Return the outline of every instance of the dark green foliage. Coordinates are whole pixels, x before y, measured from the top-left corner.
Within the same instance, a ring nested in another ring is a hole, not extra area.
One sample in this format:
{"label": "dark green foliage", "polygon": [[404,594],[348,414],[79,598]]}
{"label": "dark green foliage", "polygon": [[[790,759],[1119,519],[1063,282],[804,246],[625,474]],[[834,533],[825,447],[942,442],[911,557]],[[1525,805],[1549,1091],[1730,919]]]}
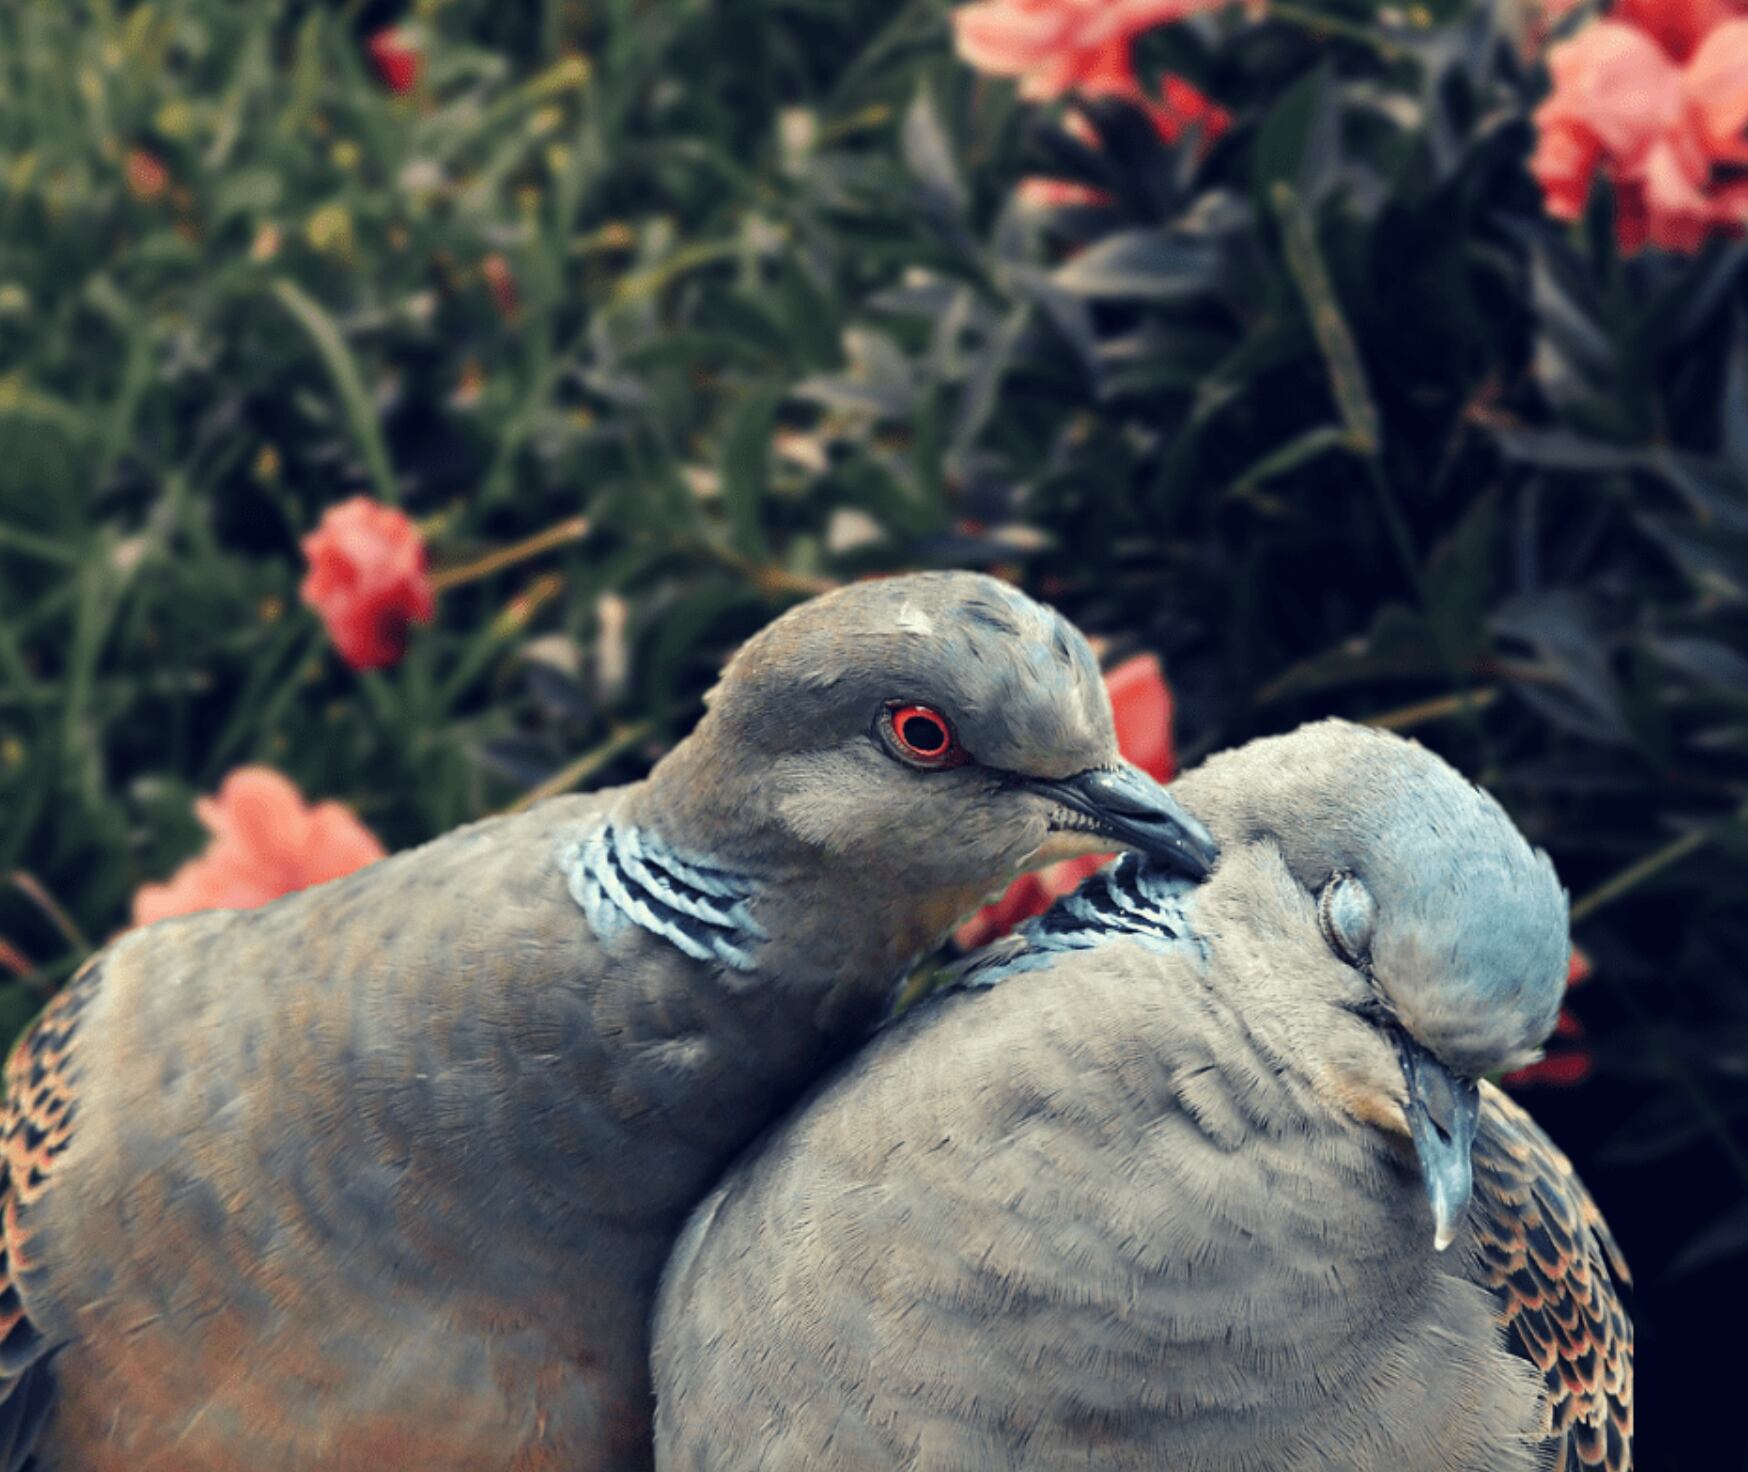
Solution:
{"label": "dark green foliage", "polygon": [[[1683,1306],[1714,1296],[1748,1251],[1748,992],[1739,975],[1748,939],[1748,282],[1741,243],[1715,242],[1697,259],[1615,257],[1604,197],[1576,231],[1547,222],[1526,166],[1537,77],[1479,7],[1453,1],[1404,31],[1358,3],[1215,15],[1144,39],[1143,70],[1186,74],[1236,114],[1216,145],[1169,148],[1122,106],[1090,106],[1098,148],[953,61],[943,0],[758,0],[433,7],[419,94],[389,97],[340,9],[187,0],[132,6],[18,0],[0,9],[0,875],[22,867],[67,913],[63,924],[16,885],[0,891],[0,933],[40,967],[0,993],[7,1028],[126,917],[129,895],[198,845],[189,802],[241,761],[270,761],[316,796],[345,798],[395,847],[496,808],[592,751],[591,781],[633,776],[688,723],[725,650],[789,601],[838,578],[930,562],[1007,568],[1089,628],[1167,657],[1185,757],[1331,712],[1409,728],[1497,792],[1560,866],[1601,979],[1576,997],[1598,1062],[1593,1083],[1534,1103],[1595,1185],[1641,1275],[1649,1360],[1679,1361]],[[585,514],[589,538],[450,593],[399,669],[356,677],[296,602],[298,543],[328,503],[363,489],[430,519],[439,560],[450,565]],[[1031,216],[1010,203],[1024,173],[1080,179],[1111,204]],[[124,160],[138,146],[164,161],[170,182],[155,199],[130,195]],[[506,312],[480,270],[494,252],[509,262],[519,301]],[[565,585],[531,612],[510,601],[549,571]]]}

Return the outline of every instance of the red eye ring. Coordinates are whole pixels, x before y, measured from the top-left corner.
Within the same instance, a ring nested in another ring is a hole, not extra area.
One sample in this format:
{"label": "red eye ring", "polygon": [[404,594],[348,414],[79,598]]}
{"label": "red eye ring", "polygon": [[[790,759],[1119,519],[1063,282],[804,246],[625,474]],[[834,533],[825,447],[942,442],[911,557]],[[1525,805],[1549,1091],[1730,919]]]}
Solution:
{"label": "red eye ring", "polygon": [[890,702],[886,714],[886,730],[897,753],[911,764],[936,769],[960,765],[970,759],[959,744],[951,724],[944,715],[930,707],[915,703]]}

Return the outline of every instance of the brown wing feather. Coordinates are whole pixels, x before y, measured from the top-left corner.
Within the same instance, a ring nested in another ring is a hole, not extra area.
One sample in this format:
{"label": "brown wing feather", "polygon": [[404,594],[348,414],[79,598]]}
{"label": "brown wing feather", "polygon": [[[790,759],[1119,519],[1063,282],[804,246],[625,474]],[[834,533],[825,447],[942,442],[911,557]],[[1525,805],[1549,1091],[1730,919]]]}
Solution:
{"label": "brown wing feather", "polygon": [[101,970],[94,960],[53,1000],[15,1047],[6,1067],[6,1102],[0,1114],[0,1331],[0,1472],[24,1472],[53,1401],[52,1363],[57,1347],[47,1342],[28,1316],[24,1293],[32,1266],[30,1208],[45,1190],[57,1161],[70,1140],[77,1110],[73,1051],[80,1017],[95,990]]}
{"label": "brown wing feather", "polygon": [[1633,1329],[1616,1287],[1631,1281],[1624,1259],[1598,1209],[1567,1160],[1521,1107],[1495,1088],[1484,1084],[1481,1125],[1474,1151],[1475,1187],[1472,1209],[1481,1280],[1496,1291],[1510,1343],[1543,1373],[1547,1388],[1548,1436],[1557,1451],[1552,1472],[1628,1472],[1632,1465],[1633,1417]]}

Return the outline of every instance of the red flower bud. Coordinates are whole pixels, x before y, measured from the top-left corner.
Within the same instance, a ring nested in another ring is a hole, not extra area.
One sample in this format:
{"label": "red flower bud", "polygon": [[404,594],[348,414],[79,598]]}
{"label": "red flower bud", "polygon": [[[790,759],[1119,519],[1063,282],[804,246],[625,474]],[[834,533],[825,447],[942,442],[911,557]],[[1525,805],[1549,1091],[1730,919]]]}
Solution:
{"label": "red flower bud", "polygon": [[124,175],[128,190],[138,201],[149,202],[162,195],[168,186],[170,177],[166,165],[147,149],[137,147],[130,150],[124,162]]}
{"label": "red flower bud", "polygon": [[397,95],[403,95],[413,90],[419,79],[423,63],[422,53],[403,30],[393,27],[378,31],[368,38],[366,50],[373,69],[384,86]]}
{"label": "red flower bud", "polygon": [[435,610],[435,594],[427,573],[427,551],[421,534],[406,514],[359,496],[329,509],[317,530],[303,541],[310,568],[299,590],[304,601],[318,613],[342,657],[356,670],[376,669],[396,664],[404,652],[409,624],[430,622]]}

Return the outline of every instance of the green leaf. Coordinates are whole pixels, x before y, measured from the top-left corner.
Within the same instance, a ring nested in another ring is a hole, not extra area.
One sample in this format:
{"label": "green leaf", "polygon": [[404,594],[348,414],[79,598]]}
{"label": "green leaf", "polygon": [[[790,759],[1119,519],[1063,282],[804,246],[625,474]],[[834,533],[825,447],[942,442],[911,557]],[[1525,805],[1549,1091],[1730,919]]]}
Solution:
{"label": "green leaf", "polygon": [[1340,128],[1339,98],[1328,65],[1317,67],[1278,99],[1259,128],[1254,150],[1253,176],[1257,199],[1268,205],[1277,185],[1288,185],[1315,208],[1335,181],[1339,164]]}
{"label": "green leaf", "polygon": [[1498,496],[1494,487],[1478,494],[1451,535],[1434,550],[1426,567],[1425,584],[1428,610],[1454,646],[1464,653],[1479,652],[1486,642],[1486,615],[1494,599],[1499,538]]}
{"label": "green leaf", "polygon": [[1341,644],[1304,658],[1254,694],[1258,705],[1358,684],[1433,677],[1443,672],[1443,663],[1424,617],[1398,604],[1385,604],[1370,629],[1362,635],[1345,639]]}
{"label": "green leaf", "polygon": [[398,489],[373,405],[365,389],[355,359],[337,325],[326,311],[289,278],[278,278],[273,284],[273,293],[309,335],[329,371],[344,412],[363,455],[379,499],[390,505],[398,503]]}
{"label": "green leaf", "polygon": [[768,486],[770,447],[777,411],[787,393],[783,386],[763,386],[752,391],[735,411],[724,442],[721,463],[722,502],[729,525],[731,546],[742,556],[763,560],[770,552],[761,524],[761,504]]}
{"label": "green leaf", "polygon": [[1329,375],[1332,392],[1355,449],[1364,454],[1376,454],[1381,444],[1381,427],[1354,337],[1341,309],[1318,245],[1313,220],[1293,187],[1283,181],[1271,186],[1270,199],[1280,224],[1287,267],[1300,294]]}
{"label": "green leaf", "polygon": [[212,210],[215,223],[221,223],[237,215],[260,215],[279,205],[282,193],[282,179],[278,173],[265,167],[256,167],[239,171],[225,178],[214,190]]}
{"label": "green leaf", "polygon": [[9,1048],[14,1040],[42,1008],[44,997],[18,981],[0,985],[0,1048]]}
{"label": "green leaf", "polygon": [[1531,299],[1538,322],[1534,353],[1536,378],[1555,407],[1572,408],[1604,395],[1615,376],[1615,350],[1599,323],[1593,287],[1575,264],[1549,248],[1538,245],[1531,257]]}
{"label": "green leaf", "polygon": [[1660,662],[1705,684],[1715,686],[1739,697],[1748,695],[1748,658],[1719,640],[1693,636],[1647,636],[1644,645]]}
{"label": "green leaf", "polygon": [[1341,426],[1322,425],[1296,436],[1255,462],[1233,481],[1231,488],[1234,494],[1246,495],[1272,479],[1291,472],[1333,450],[1350,450],[1354,448],[1351,433]]}
{"label": "green leaf", "polygon": [[1010,310],[1008,316],[991,332],[967,373],[945,458],[949,472],[956,474],[962,472],[965,460],[996,409],[1001,385],[1014,361],[1017,348],[1033,314],[1033,309],[1023,302]]}
{"label": "green leaf", "polygon": [[904,163],[920,186],[927,206],[942,218],[958,218],[967,207],[968,192],[955,160],[953,147],[933,98],[926,86],[919,86],[902,124],[902,143]]}
{"label": "green leaf", "polygon": [[1666,1270],[1668,1278],[1672,1281],[1680,1279],[1702,1268],[1741,1254],[1748,1249],[1748,1202],[1726,1210],[1690,1239],[1674,1256]]}
{"label": "green leaf", "polygon": [[1543,431],[1504,429],[1495,431],[1494,438],[1508,458],[1547,469],[1583,472],[1628,471],[1645,467],[1646,459],[1644,452],[1589,438],[1571,429],[1559,428]]}
{"label": "green leaf", "polygon": [[1723,455],[1744,489],[1748,489],[1748,312],[1738,310],[1734,318],[1732,336],[1720,399],[1719,411]]}
{"label": "green leaf", "polygon": [[1630,734],[1623,708],[1621,686],[1611,668],[1609,646],[1592,599],[1567,590],[1559,589],[1514,597],[1495,611],[1489,621],[1495,634],[1526,644],[1537,662],[1539,678],[1519,682],[1517,695],[1557,726],[1598,742],[1611,743],[1628,741]]}
{"label": "green leaf", "polygon": [[1217,284],[1220,260],[1211,244],[1159,229],[1123,230],[1086,249],[1053,273],[1052,281],[1061,289],[1082,297],[1151,300],[1181,299],[1207,293]]}

